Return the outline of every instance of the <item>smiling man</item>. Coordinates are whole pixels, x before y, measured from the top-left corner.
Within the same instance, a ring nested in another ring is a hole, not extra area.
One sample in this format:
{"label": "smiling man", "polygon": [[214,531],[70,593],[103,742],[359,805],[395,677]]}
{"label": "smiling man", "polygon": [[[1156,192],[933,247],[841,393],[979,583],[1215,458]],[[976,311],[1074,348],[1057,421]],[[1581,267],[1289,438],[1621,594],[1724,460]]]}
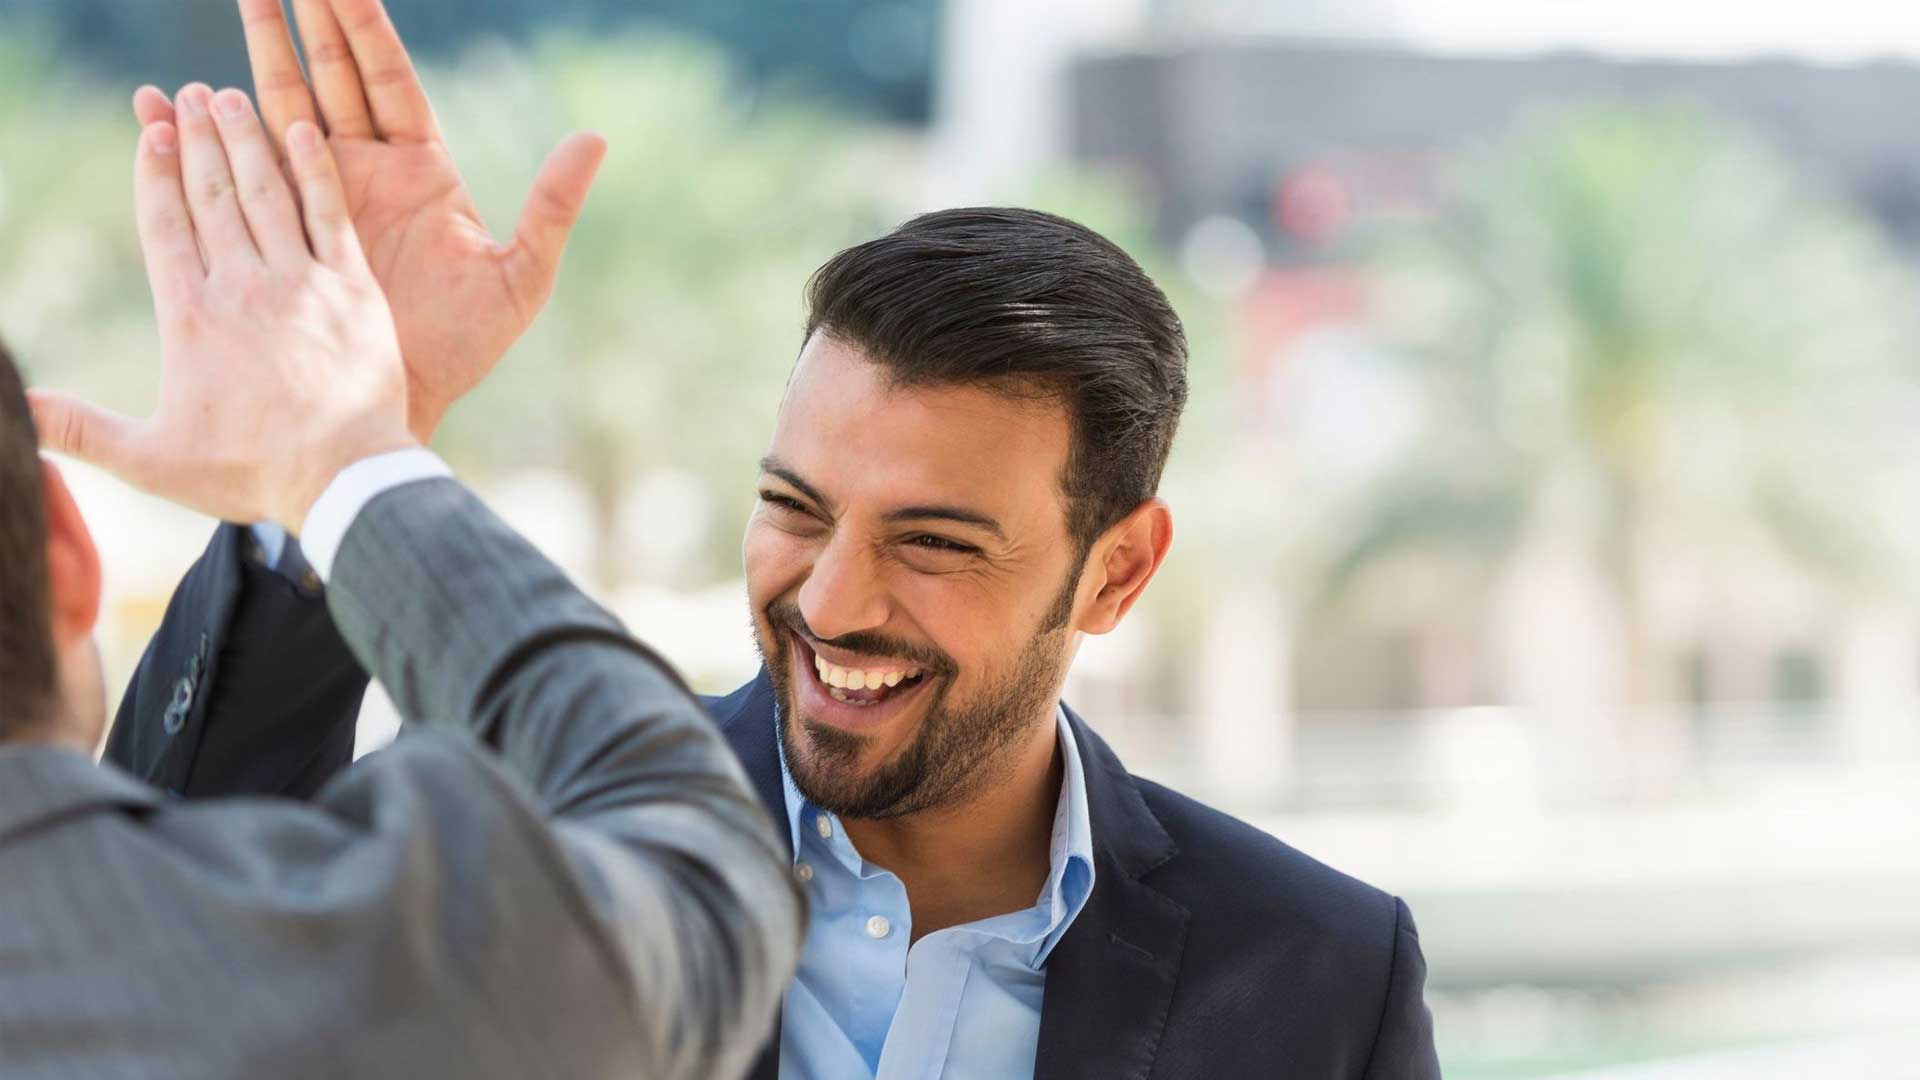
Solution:
{"label": "smiling man", "polygon": [[[789,998],[780,1051],[781,1076],[1011,1076],[1034,1070],[1049,955],[1081,913],[1099,879],[1085,763],[1057,695],[1082,633],[1109,631],[1138,597],[1168,548],[1171,514],[1152,494],[1185,396],[1184,337],[1168,303],[1121,251],[1075,224],[1030,211],[970,210],[930,215],[834,259],[814,277],[807,339],[783,403],[745,543],[746,570],[767,675],[718,709],[762,778],[780,769],[778,802],[814,905],[809,949]],[[778,732],[778,760],[753,745]]]}
{"label": "smiling man", "polygon": [[[811,281],[807,330],[762,467],[743,553],[763,670],[749,685],[708,704],[782,834],[811,905],[808,943],[754,1077],[1437,1078],[1419,940],[1405,905],[1189,798],[1134,776],[1058,695],[1081,640],[1117,627],[1141,596],[1173,542],[1172,511],[1155,494],[1186,396],[1184,333],[1164,295],[1125,252],[1084,227],[1038,211],[974,208],[926,215],[832,258]],[[244,791],[302,795],[346,763],[363,676],[334,633],[319,593],[299,587],[299,549],[227,525],[181,587],[130,689],[108,748],[115,761],[188,797]],[[390,143],[446,172],[381,171],[377,206],[355,207],[363,244],[394,255],[373,268],[393,303],[421,440],[452,400],[480,379],[537,308],[480,342],[448,314],[487,307],[500,278],[473,269],[509,250],[531,251],[546,282],[587,183],[561,148],[513,248],[409,250],[406,237],[459,229],[471,212],[398,41],[376,0],[296,0],[304,35],[320,43],[309,97],[274,0],[242,0],[264,110],[274,130],[317,113],[350,148],[341,167],[375,169]],[[136,99],[145,121],[166,119],[157,94]],[[182,672],[199,676],[181,703]]]}

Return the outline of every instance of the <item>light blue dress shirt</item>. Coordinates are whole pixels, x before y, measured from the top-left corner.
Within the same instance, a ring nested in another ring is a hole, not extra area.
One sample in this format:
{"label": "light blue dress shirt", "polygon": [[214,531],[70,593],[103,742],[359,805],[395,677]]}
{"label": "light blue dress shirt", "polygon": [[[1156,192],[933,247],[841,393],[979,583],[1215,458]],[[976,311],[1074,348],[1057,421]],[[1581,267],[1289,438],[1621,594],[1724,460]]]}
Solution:
{"label": "light blue dress shirt", "polygon": [[1000,1080],[1032,1076],[1038,1042],[1047,956],[1083,907],[1094,883],[1092,840],[1082,764],[1065,711],[1056,711],[1064,772],[1051,838],[1049,875],[1034,907],[934,932],[911,944],[910,910],[905,886],[895,875],[862,859],[836,818],[806,802],[781,761],[797,874],[810,895],[810,926],[798,972],[784,999],[780,1054],[781,1080]]}
{"label": "light blue dress shirt", "polygon": [[277,568],[287,543],[288,535],[282,527],[272,522],[260,522],[249,526],[252,535],[261,548],[267,568]]}

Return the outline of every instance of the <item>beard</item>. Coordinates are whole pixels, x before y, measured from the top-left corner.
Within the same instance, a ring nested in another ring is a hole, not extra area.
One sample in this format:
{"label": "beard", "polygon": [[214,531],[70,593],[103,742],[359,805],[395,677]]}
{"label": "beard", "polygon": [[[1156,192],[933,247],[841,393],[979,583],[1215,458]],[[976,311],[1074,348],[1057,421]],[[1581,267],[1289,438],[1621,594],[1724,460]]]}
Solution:
{"label": "beard", "polygon": [[[756,638],[779,704],[778,733],[788,770],[801,793],[814,805],[842,817],[864,820],[896,817],[961,802],[968,793],[997,783],[1011,771],[1014,747],[1055,700],[1067,665],[1068,629],[1057,604],[1002,671],[982,671],[982,690],[962,700],[952,696],[955,665],[946,653],[863,631],[822,643],[860,653],[902,659],[925,669],[932,684],[924,717],[908,745],[873,772],[862,776],[859,766],[873,739],[812,721],[796,710],[790,651],[782,637],[791,630],[814,642],[795,601],[784,597],[769,604],[764,613],[776,637],[772,649]],[[1068,602],[1078,581],[1077,571],[1068,583]],[[802,747],[795,728],[805,729],[806,747]]]}

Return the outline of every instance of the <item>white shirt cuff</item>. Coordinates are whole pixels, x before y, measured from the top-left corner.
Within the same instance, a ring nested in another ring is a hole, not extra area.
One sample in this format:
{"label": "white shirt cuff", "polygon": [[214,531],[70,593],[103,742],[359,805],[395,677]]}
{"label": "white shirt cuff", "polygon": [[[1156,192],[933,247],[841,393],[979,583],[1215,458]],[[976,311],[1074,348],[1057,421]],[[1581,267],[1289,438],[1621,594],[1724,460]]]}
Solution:
{"label": "white shirt cuff", "polygon": [[453,476],[452,471],[440,457],[425,448],[411,448],[365,458],[342,469],[310,508],[300,534],[301,550],[322,581],[330,579],[333,563],[351,525],[365,506],[380,494],[397,487],[422,480]]}

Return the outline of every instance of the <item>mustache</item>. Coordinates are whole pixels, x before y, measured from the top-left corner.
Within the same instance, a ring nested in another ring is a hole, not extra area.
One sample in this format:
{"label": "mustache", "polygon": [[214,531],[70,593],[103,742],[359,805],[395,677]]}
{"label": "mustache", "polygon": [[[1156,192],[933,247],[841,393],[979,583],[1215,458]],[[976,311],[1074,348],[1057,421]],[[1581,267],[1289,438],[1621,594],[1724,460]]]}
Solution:
{"label": "mustache", "polygon": [[942,651],[928,646],[918,645],[876,632],[862,631],[826,638],[814,633],[805,620],[796,601],[788,597],[782,597],[770,603],[764,612],[774,628],[791,630],[808,642],[871,656],[905,661],[935,674],[950,674],[957,668],[951,657]]}

